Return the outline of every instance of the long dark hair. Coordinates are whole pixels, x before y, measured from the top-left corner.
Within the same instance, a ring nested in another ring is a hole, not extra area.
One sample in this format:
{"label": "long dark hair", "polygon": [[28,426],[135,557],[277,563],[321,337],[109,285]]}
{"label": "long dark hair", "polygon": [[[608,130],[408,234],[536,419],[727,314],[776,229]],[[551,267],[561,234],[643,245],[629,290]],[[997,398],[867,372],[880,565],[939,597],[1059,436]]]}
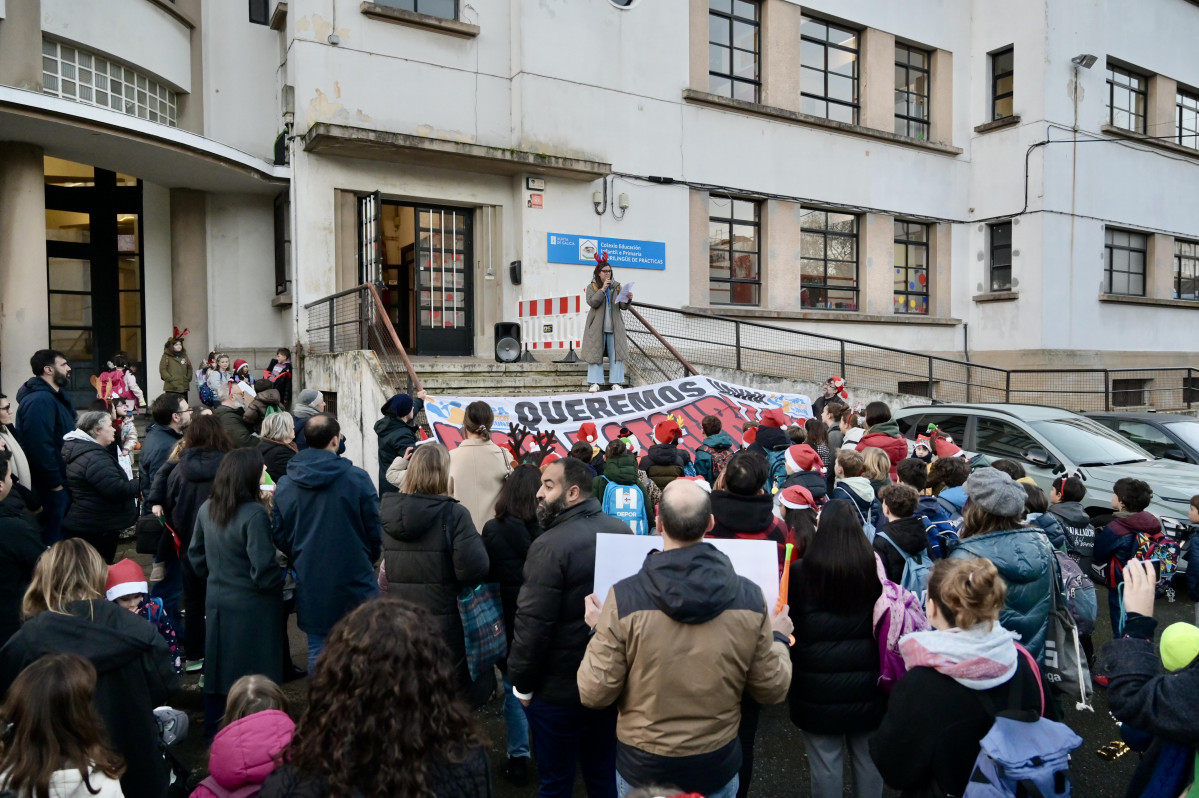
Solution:
{"label": "long dark hair", "polygon": [[870,611],[881,590],[873,550],[864,533],[857,510],[846,500],[837,499],[829,502],[821,512],[816,534],[808,546],[803,559],[803,578],[800,583],[810,601],[823,609],[839,614],[851,614]]}
{"label": "long dark hair", "polygon": [[816,533],[817,525],[817,512],[811,508],[803,509],[784,508],[783,521],[793,533],[795,538],[794,558],[799,560],[803,558]]}
{"label": "long dark hair", "polygon": [[367,601],[335,625],[318,660],[309,688],[309,699],[289,747],[280,755],[303,773],[326,778],[333,796],[365,795],[432,796],[431,766],[436,763],[459,763],[482,741],[469,709],[460,698],[456,672],[448,650],[426,610],[413,604],[393,597]]}
{"label": "long dark hair", "polygon": [[228,453],[223,457],[215,475],[212,491],[207,503],[209,518],[220,527],[229,524],[242,504],[259,501],[261,478],[265,462],[258,448],[239,448]]}
{"label": "long dark hair", "polygon": [[4,736],[0,769],[4,774],[6,788],[16,795],[50,798],[49,785],[54,771],[66,768],[77,768],[85,786],[92,793],[98,792],[91,783],[89,770],[93,768],[111,779],[118,779],[124,771],[123,761],[108,747],[103,728],[92,705],[97,676],[93,664],[79,655],[61,653],[44,655],[20,673],[11,685],[0,715],[12,727]]}
{"label": "long dark hair", "polygon": [[494,412],[489,404],[481,400],[469,403],[464,414],[463,429],[471,434],[480,436],[485,440],[490,440],[490,428],[494,421]]}
{"label": "long dark hair", "polygon": [[201,415],[193,420],[187,428],[183,438],[183,448],[187,450],[196,449],[209,449],[224,453],[230,452],[234,447],[231,438],[215,415]]}
{"label": "long dark hair", "polygon": [[530,464],[523,464],[516,467],[508,476],[497,498],[495,509],[497,520],[512,517],[527,523],[536,521],[537,494],[541,483],[541,471],[537,466]]}
{"label": "long dark hair", "polygon": [[811,418],[806,421],[804,427],[806,435],[806,442],[813,448],[820,444],[829,445],[828,429],[821,419],[817,418]]}

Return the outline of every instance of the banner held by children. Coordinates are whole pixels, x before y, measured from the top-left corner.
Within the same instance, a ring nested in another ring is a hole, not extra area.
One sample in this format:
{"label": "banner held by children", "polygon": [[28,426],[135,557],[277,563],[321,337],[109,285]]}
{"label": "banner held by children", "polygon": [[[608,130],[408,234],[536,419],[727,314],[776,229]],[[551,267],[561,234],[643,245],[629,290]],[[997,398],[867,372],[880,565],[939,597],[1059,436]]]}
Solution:
{"label": "banner held by children", "polygon": [[653,444],[653,426],[671,416],[684,431],[679,445],[693,455],[704,439],[700,421],[707,415],[716,415],[739,447],[743,446],[742,427],[746,422],[757,422],[763,411],[777,408],[798,424],[813,416],[809,396],[774,392],[727,383],[701,376],[595,394],[585,393],[539,397],[496,397],[428,396],[425,407],[426,417],[437,439],[452,450],[464,439],[461,427],[466,406],[474,401],[484,401],[493,408],[492,441],[506,447],[511,424],[554,435],[553,452],[565,458],[579,438],[579,426],[591,421],[600,434],[594,445],[602,449],[626,427],[636,438],[643,453]]}

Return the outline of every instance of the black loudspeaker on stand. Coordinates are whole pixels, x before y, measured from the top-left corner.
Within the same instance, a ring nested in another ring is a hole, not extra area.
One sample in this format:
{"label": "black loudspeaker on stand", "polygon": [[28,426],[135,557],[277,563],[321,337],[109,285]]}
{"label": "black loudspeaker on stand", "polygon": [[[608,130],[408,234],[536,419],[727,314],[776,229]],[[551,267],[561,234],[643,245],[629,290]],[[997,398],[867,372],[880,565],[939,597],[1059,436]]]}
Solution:
{"label": "black loudspeaker on stand", "polygon": [[494,325],[495,357],[496,362],[507,363],[515,362],[521,359],[521,332],[519,323],[505,322],[499,322]]}

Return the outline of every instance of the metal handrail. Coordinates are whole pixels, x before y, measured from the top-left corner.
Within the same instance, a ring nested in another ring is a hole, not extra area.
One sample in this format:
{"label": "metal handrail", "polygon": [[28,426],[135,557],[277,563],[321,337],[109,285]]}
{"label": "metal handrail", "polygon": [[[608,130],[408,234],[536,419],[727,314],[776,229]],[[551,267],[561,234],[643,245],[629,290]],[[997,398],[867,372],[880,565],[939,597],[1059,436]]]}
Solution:
{"label": "metal handrail", "polygon": [[373,299],[378,319],[382,320],[383,329],[387,334],[399,354],[409,378],[417,393],[424,391],[422,382],[417,375],[410,359],[392,324],[384,306],[380,295],[375,285],[368,283],[363,286],[368,290]]}
{"label": "metal handrail", "polygon": [[630,306],[628,310],[664,347],[684,368],[686,373],[692,376],[698,376],[700,373],[695,367],[690,364],[686,358],[674,347],[639,313],[635,307]]}

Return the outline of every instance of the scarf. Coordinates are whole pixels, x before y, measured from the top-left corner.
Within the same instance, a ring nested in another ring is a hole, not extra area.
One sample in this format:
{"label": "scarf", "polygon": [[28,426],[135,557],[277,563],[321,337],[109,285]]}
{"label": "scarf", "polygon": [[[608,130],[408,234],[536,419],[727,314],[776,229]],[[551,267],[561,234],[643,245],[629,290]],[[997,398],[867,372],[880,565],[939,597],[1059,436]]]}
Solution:
{"label": "scarf", "polygon": [[990,625],[982,623],[968,629],[933,630],[911,633],[901,639],[899,647],[907,668],[930,667],[971,689],[986,690],[1007,682],[1015,675],[1018,662],[1018,650],[1013,642],[1020,636],[996,623]]}

